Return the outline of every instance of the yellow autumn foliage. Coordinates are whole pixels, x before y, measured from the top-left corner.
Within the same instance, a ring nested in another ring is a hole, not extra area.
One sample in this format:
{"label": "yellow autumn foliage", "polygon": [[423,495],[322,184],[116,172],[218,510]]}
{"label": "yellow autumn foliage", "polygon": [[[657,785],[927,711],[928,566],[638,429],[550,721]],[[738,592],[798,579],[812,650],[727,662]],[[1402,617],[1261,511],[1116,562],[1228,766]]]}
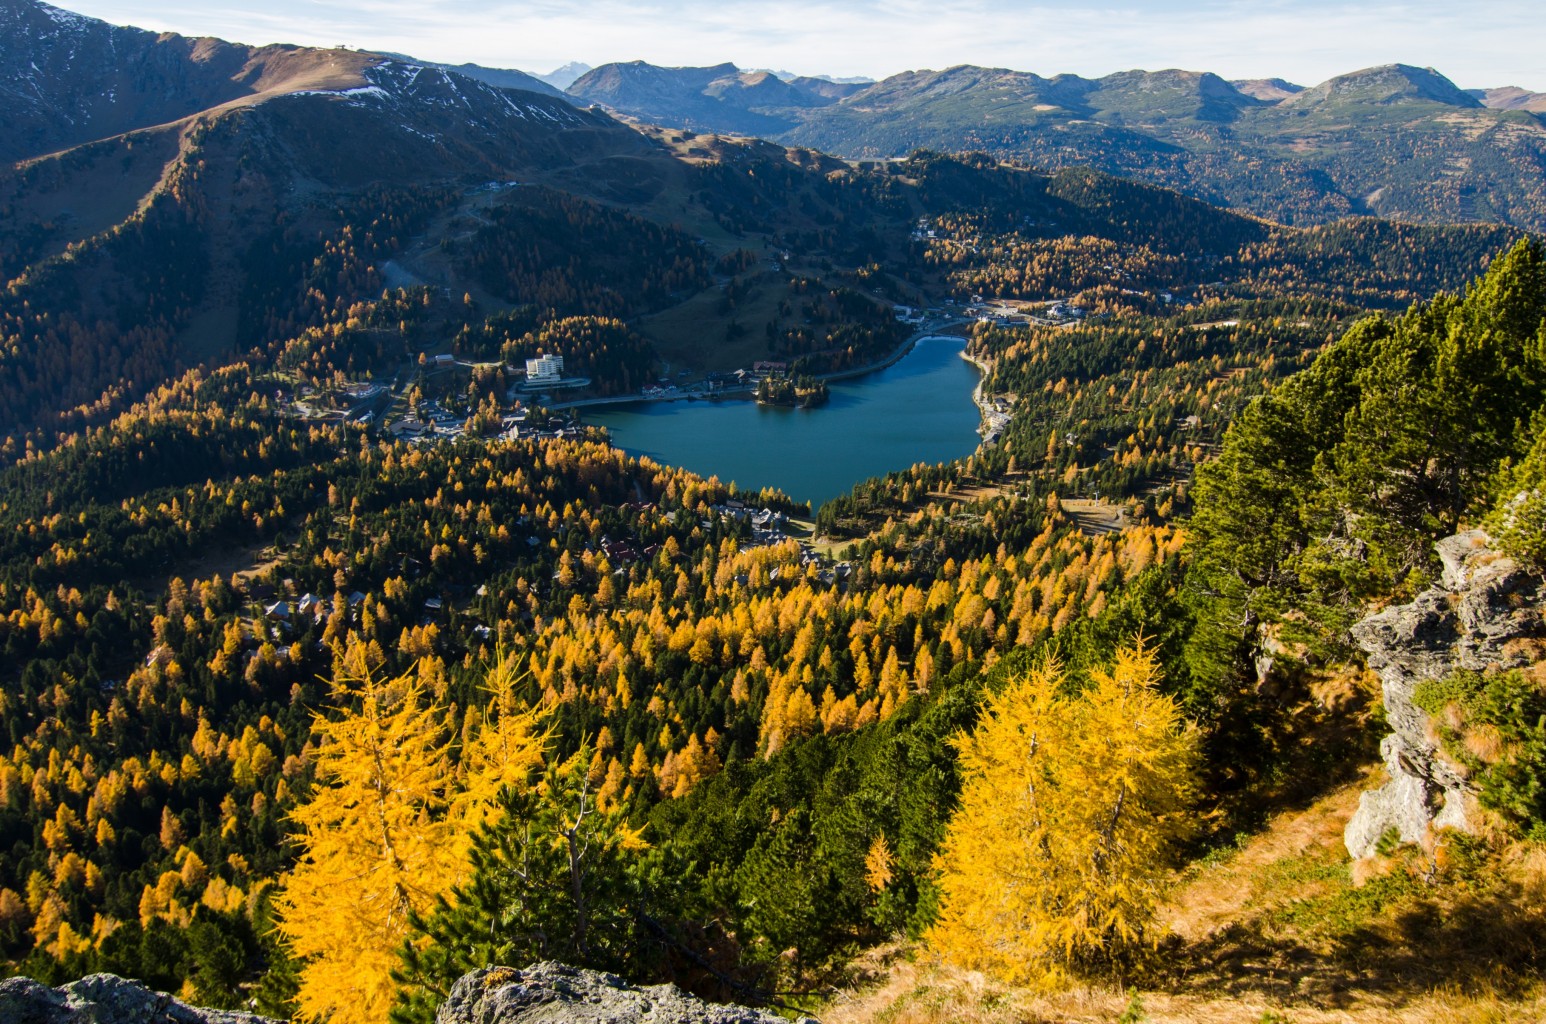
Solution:
{"label": "yellow autumn foliage", "polygon": [[867,884],[872,893],[881,894],[893,879],[893,857],[884,834],[878,834],[872,843],[867,853],[865,863],[865,876]]}
{"label": "yellow autumn foliage", "polygon": [[1111,670],[1094,672],[1090,687],[1075,696],[1066,695],[1062,666],[1050,661],[991,697],[976,731],[958,740],[964,781],[961,802],[935,860],[941,888],[941,913],[927,940],[947,961],[1017,984],[1053,983],[1093,955],[1149,939],[1159,882],[1176,844],[1193,830],[1192,805],[1199,751],[1197,731],[1183,720],[1176,702],[1156,689],[1161,674],[1155,656],[1140,643],[1119,653]]}
{"label": "yellow autumn foliage", "polygon": [[[297,1002],[301,1019],[341,1024],[384,1024],[397,993],[391,975],[412,912],[426,913],[465,873],[470,840],[502,785],[525,784],[541,764],[545,737],[533,712],[517,708],[499,692],[457,762],[441,709],[427,702],[423,685],[414,673],[383,681],[354,661],[356,668],[335,681],[334,705],[348,710],[334,718],[317,718],[316,792],[292,813],[302,851],[278,898],[279,930],[302,966]],[[496,689],[510,681],[512,668],[504,662],[489,679]]]}

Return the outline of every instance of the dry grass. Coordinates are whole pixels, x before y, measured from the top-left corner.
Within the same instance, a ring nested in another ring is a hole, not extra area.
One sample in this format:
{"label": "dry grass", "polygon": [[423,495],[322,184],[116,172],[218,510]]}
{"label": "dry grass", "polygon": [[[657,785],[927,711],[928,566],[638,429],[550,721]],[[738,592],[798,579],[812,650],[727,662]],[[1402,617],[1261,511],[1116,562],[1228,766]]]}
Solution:
{"label": "dry grass", "polygon": [[1304,810],[1277,815],[1245,847],[1229,857],[1196,865],[1181,879],[1158,915],[1162,926],[1189,942],[1200,941],[1227,927],[1283,901],[1300,900],[1315,894],[1315,884],[1277,879],[1263,869],[1273,864],[1317,854],[1340,860],[1343,829],[1357,807],[1361,791],[1384,783],[1383,769],[1369,767],[1355,782],[1339,787]]}
{"label": "dry grass", "polygon": [[1503,739],[1498,729],[1494,726],[1483,724],[1472,728],[1464,737],[1464,745],[1468,753],[1485,764],[1495,764],[1501,761],[1506,751]]}
{"label": "dry grass", "polygon": [[1012,988],[938,962],[923,948],[897,945],[874,951],[854,966],[857,984],[832,998],[817,1014],[824,1024],[1111,1024],[1120,1020],[1168,1024],[1513,1024],[1546,1024],[1546,996],[1534,950],[1546,948],[1546,850],[1531,844],[1504,844],[1479,867],[1451,858],[1447,883],[1431,888],[1416,876],[1425,855],[1413,850],[1352,869],[1342,848],[1342,830],[1363,788],[1383,780],[1372,765],[1356,781],[1336,787],[1300,810],[1282,812],[1238,849],[1197,863],[1177,878],[1160,916],[1173,938],[1127,974],[1131,984],[1084,982],[1058,992]]}
{"label": "dry grass", "polygon": [[1118,991],[1085,987],[1057,993],[1041,993],[997,985],[979,973],[959,971],[931,961],[924,953],[918,960],[897,959],[883,982],[867,990],[840,994],[818,1015],[824,1024],[933,1024],[953,1021],[968,1024],[1008,1024],[1012,1022],[1073,1021],[1114,1021],[1128,1002]]}
{"label": "dry grass", "polygon": [[898,960],[884,981],[868,989],[840,994],[817,1014],[824,1024],[1114,1024],[1132,1005],[1139,1008],[1138,1020],[1150,1024],[1487,1024],[1538,1024],[1546,1019],[1546,993],[1510,996],[1485,988],[1467,991],[1450,985],[1401,1001],[1378,997],[1354,997],[1337,1006],[1314,1006],[1295,1001],[1285,1003],[1259,994],[1215,996],[1085,985],[1050,994],[997,986],[980,975],[951,969],[920,956],[917,961]]}
{"label": "dry grass", "polygon": [[1006,476],[1004,482],[996,484],[973,483],[946,490],[929,491],[926,496],[928,504],[951,503],[966,505],[1015,493],[1016,489],[1010,477]]}
{"label": "dry grass", "polygon": [[1490,992],[1467,992],[1454,988],[1445,988],[1429,994],[1412,1007],[1404,1017],[1392,1018],[1419,1024],[1523,1024],[1546,1021],[1546,997],[1538,991],[1532,996],[1521,998],[1509,998]]}

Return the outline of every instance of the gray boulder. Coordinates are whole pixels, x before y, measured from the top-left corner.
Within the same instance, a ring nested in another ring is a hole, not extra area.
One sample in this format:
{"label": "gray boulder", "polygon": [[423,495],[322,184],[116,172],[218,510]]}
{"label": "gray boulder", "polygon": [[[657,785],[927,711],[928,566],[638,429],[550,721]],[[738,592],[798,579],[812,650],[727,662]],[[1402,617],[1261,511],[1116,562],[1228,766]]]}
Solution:
{"label": "gray boulder", "polygon": [[[545,961],[523,969],[495,967],[474,971],[458,980],[437,1014],[437,1024],[788,1024],[783,1019],[768,1013],[740,1006],[712,1004],[686,994],[671,985],[635,986],[616,976]],[[817,1024],[809,1018],[800,1018],[808,1024]]]}
{"label": "gray boulder", "polygon": [[278,1024],[269,1019],[241,1012],[201,1009],[188,1006],[168,994],[152,991],[139,983],[109,974],[94,974],[55,989],[27,978],[15,977],[0,981],[0,1021],[4,1024]]}
{"label": "gray boulder", "polygon": [[1392,780],[1378,790],[1365,792],[1343,835],[1346,848],[1355,859],[1371,856],[1385,833],[1394,828],[1403,842],[1420,843],[1437,828],[1471,829],[1473,823],[1467,809],[1468,784],[1464,769],[1447,759],[1431,738],[1435,735],[1429,715],[1411,700],[1419,683],[1444,677],[1457,669],[1486,672],[1528,665],[1537,640],[1546,636],[1546,582],[1492,549],[1489,536],[1476,530],[1444,539],[1435,546],[1444,567],[1440,584],[1423,592],[1410,604],[1390,607],[1355,624],[1350,632],[1381,681],[1387,720],[1393,732],[1381,742],[1382,759]]}

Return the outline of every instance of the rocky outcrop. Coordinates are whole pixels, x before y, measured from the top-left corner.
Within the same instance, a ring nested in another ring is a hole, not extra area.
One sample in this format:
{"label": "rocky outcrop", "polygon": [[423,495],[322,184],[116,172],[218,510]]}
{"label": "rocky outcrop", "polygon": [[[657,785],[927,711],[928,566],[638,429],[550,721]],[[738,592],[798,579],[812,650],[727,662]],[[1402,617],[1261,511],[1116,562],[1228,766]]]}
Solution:
{"label": "rocky outcrop", "polygon": [[1467,830],[1475,823],[1467,807],[1469,788],[1464,770],[1446,758],[1435,742],[1430,716],[1412,701],[1420,682],[1444,677],[1459,668],[1480,672],[1520,667],[1540,658],[1539,642],[1546,636],[1546,582],[1491,548],[1489,537],[1479,529],[1444,539],[1436,547],[1444,567],[1440,584],[1422,593],[1410,604],[1390,607],[1355,624],[1352,635],[1381,679],[1387,720],[1393,732],[1382,741],[1381,753],[1392,780],[1378,790],[1365,792],[1344,834],[1345,845],[1354,859],[1373,855],[1382,836],[1394,828],[1403,842],[1421,843],[1434,829],[1449,827]]}
{"label": "rocky outcrop", "polygon": [[277,1024],[269,1019],[245,1013],[193,1008],[165,993],[155,992],[136,982],[108,974],[95,974],[57,988],[51,988],[27,978],[15,977],[0,981],[0,1022],[7,1024]]}
{"label": "rocky outcrop", "polygon": [[[684,993],[672,985],[635,986],[614,975],[548,962],[521,969],[496,967],[475,971],[459,979],[437,1016],[437,1024],[787,1024],[784,1018],[744,1006],[711,1004]],[[22,976],[0,981],[0,1024],[279,1024],[269,1019],[241,1012],[194,1008],[136,982],[108,974],[95,974],[54,989]],[[818,1024],[810,1018],[799,1018],[803,1024]]]}
{"label": "rocky outcrop", "polygon": [[[768,1013],[739,1006],[711,1004],[685,994],[672,985],[637,987],[614,975],[548,962],[521,969],[495,967],[472,972],[459,979],[437,1014],[437,1024],[660,1024],[785,1024],[783,1019]],[[808,1024],[817,1024],[809,1018],[800,1018]]]}

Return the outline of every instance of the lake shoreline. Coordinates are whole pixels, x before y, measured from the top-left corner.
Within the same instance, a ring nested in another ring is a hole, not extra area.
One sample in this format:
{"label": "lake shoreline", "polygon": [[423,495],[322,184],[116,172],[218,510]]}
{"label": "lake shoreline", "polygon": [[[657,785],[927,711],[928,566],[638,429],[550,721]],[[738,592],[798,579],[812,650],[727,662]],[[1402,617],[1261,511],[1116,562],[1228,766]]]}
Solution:
{"label": "lake shoreline", "polygon": [[970,359],[958,359],[967,340],[960,336],[924,331],[871,365],[841,372],[848,380],[831,384],[829,404],[815,410],[762,405],[754,401],[700,401],[694,405],[662,404],[658,401],[611,404],[586,416],[587,422],[608,430],[614,445],[629,453],[743,485],[776,487],[798,501],[810,501],[816,508],[864,481],[920,463],[938,464],[968,457],[982,445],[983,402],[981,368]]}
{"label": "lake shoreline", "polygon": [[[755,399],[755,389],[738,388],[708,393],[679,393],[664,395],[634,395],[610,396],[553,403],[545,407],[554,412],[579,408],[646,403],[692,401],[707,401]],[[934,337],[954,339],[959,336],[943,333],[952,323],[942,327],[919,332],[912,335],[891,352],[879,360],[856,367],[812,376],[815,380],[833,382],[855,379],[890,368],[907,356],[920,341]]]}
{"label": "lake shoreline", "polygon": [[995,444],[1004,428],[1008,424],[1010,417],[998,411],[985,391],[986,385],[993,368],[993,363],[971,354],[968,347],[963,349],[960,354],[961,358],[975,367],[980,375],[978,383],[972,394],[972,399],[978,410],[981,420],[978,432],[983,439],[982,444]]}

